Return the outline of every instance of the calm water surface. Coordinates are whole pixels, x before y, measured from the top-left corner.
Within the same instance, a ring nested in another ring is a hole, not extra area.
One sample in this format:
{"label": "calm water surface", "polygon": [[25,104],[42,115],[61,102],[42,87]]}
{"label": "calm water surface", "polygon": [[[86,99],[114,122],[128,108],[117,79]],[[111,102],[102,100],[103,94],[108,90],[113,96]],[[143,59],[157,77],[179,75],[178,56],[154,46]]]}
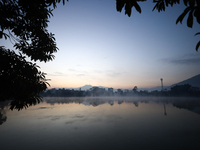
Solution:
{"label": "calm water surface", "polygon": [[130,150],[137,149],[145,150],[149,149],[156,150],[200,150],[200,100],[196,98],[135,98],[137,97],[127,98],[122,97],[120,98],[45,98],[43,102],[39,104],[20,111],[11,111],[5,104],[1,104],[0,113],[0,150],[12,150],[16,149],[23,150],[78,150]]}

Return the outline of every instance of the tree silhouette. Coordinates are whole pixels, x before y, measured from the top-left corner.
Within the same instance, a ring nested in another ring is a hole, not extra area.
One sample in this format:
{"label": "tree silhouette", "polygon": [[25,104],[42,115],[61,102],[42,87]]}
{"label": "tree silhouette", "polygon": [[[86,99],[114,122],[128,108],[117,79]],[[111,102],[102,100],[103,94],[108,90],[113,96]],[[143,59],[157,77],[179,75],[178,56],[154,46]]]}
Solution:
{"label": "tree silhouette", "polygon": [[185,85],[178,85],[171,87],[171,94],[175,96],[186,96],[191,95],[191,88],[192,86],[188,84],[183,84]]}
{"label": "tree silhouette", "polygon": [[[44,73],[38,71],[38,66],[26,60],[26,57],[30,57],[31,60],[36,61],[38,60],[46,62],[54,59],[53,53],[59,49],[56,46],[54,35],[47,30],[49,19],[52,15],[52,11],[61,0],[38,0],[34,1],[20,0],[0,0],[0,39],[9,39],[14,45],[15,50],[17,50],[20,52],[13,51],[2,46],[0,48],[0,81],[1,85],[0,90],[0,101],[8,100],[9,99],[14,100],[11,104],[11,109],[21,109],[24,107],[28,107],[29,105],[36,104],[41,101],[41,97],[39,95],[40,92],[46,90],[48,85],[46,78]],[[64,5],[65,0],[63,0]]]}
{"label": "tree silhouette", "polygon": [[[48,85],[47,80],[44,73],[38,71],[38,66],[26,60],[26,57],[28,57],[33,61],[41,61],[45,62],[50,61],[54,59],[53,53],[57,52],[58,48],[57,48],[55,40],[54,35],[47,30],[49,19],[53,15],[53,11],[61,0],[33,0],[35,1],[27,0],[0,0],[0,39],[9,39],[13,43],[14,47],[17,52],[6,48],[0,45],[0,79],[1,83],[0,94],[1,100],[12,99],[12,108],[20,109],[24,107],[28,107],[30,105],[35,104],[41,101],[41,97],[39,95],[40,92],[46,90]],[[200,25],[200,0],[183,0],[186,8],[181,15],[177,19],[176,23],[181,22],[188,13],[187,26],[191,28],[193,25],[193,18],[195,18]],[[116,0],[116,9],[121,12],[122,8],[125,8],[125,14],[131,16],[133,5],[140,14],[142,10],[138,4],[139,3],[147,0]],[[172,6],[175,4],[179,4],[181,0],[154,0],[155,6],[152,10],[165,11],[165,7]],[[195,47],[197,51],[200,45],[200,40]],[[69,0],[62,0],[63,5]],[[194,35],[199,35],[199,32]]]}
{"label": "tree silhouette", "polygon": [[[189,14],[187,20],[187,26],[191,28],[193,27],[193,18],[196,18],[197,23],[200,24],[200,1],[198,0],[183,0],[183,2],[186,7],[182,14],[177,18],[176,23],[176,24],[180,22],[182,25],[182,22],[184,18],[187,14]],[[134,6],[136,10],[140,13],[141,13],[141,9],[138,3],[136,2],[143,2],[147,0],[116,0],[116,7],[117,11],[121,12],[123,7],[125,10],[125,16],[126,14],[130,17],[132,12],[131,10],[133,6]],[[156,9],[159,11],[157,12],[164,11],[165,11],[166,7],[175,5],[176,4],[180,4],[180,0],[153,0],[153,3],[155,3],[155,5],[152,11],[153,11]],[[200,41],[199,41],[196,46],[196,50],[197,52],[200,45]],[[199,32],[195,34],[195,36],[200,34],[200,32]]]}
{"label": "tree silhouette", "polygon": [[0,57],[1,55],[0,64],[1,71],[0,74],[0,82],[1,84],[0,89],[0,93],[1,101],[9,100],[10,99],[15,100],[10,104],[12,104],[11,108],[22,109],[23,107],[27,107],[30,105],[39,103],[41,100],[41,96],[40,98],[39,93],[46,89],[48,84],[46,79],[45,78],[45,74],[41,72],[37,69],[39,67],[32,63],[31,62],[27,62],[23,56],[19,55],[18,55],[13,51],[0,47]]}
{"label": "tree silhouette", "polygon": [[133,89],[133,92],[136,93],[137,93],[138,87],[136,85]]}

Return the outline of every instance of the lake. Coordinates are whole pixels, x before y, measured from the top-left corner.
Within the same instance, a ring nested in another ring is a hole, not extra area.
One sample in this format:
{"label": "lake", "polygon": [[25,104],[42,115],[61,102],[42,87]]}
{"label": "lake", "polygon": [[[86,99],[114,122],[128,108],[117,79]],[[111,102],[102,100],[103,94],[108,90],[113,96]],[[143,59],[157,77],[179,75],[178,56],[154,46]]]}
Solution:
{"label": "lake", "polygon": [[67,150],[125,150],[145,150],[149,149],[156,150],[200,150],[200,102],[199,98],[180,98],[146,97],[99,97],[69,98],[55,98],[51,97],[45,99],[39,104],[20,111],[14,110],[12,112],[6,104],[8,103],[1,103],[0,108],[0,150],[12,150],[16,149],[23,150]]}

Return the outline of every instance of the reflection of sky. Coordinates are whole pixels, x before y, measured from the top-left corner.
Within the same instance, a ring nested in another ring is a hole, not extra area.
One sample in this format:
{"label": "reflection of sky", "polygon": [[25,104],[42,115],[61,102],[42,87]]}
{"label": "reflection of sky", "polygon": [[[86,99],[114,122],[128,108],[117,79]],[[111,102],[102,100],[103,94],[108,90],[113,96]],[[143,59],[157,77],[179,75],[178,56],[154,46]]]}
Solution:
{"label": "reflection of sky", "polygon": [[[165,12],[158,13],[152,11],[153,6],[151,1],[140,3],[142,8],[142,14],[138,14],[133,8],[133,13],[130,18],[124,15],[124,12],[120,13],[116,11],[116,5],[114,0],[75,0],[68,2],[63,6],[59,5],[57,9],[53,12],[54,16],[50,19],[49,30],[55,34],[57,44],[60,50],[55,54],[56,58],[53,62],[45,63],[38,63],[42,70],[48,74],[47,78],[53,79],[50,81],[51,87],[79,87],[89,83],[94,86],[98,85],[116,88],[132,88],[137,85],[139,88],[146,87],[150,87],[160,85],[160,77],[164,78],[164,85],[170,85],[199,74],[200,55],[195,50],[195,46],[199,38],[193,35],[199,31],[194,23],[194,28],[190,29],[186,27],[186,19],[183,20],[183,25],[175,24],[177,18],[185,8],[182,6],[175,6],[172,8],[167,8]],[[6,44],[9,45],[9,40]]]}
{"label": "reflection of sky", "polygon": [[[118,101],[114,101],[114,105],[111,106],[109,103],[104,103],[97,106],[86,106],[81,103],[78,103],[78,98],[74,103],[70,98],[68,103],[55,103],[52,105],[53,100],[48,103],[48,100],[35,106],[31,107],[26,110],[18,111],[7,111],[7,121],[0,126],[0,134],[1,148],[9,150],[15,148],[22,149],[46,149],[50,150],[57,149],[68,149],[72,150],[77,149],[146,149],[150,147],[153,149],[163,149],[167,147],[167,149],[182,149],[190,147],[190,149],[195,148],[199,149],[199,138],[200,133],[199,129],[200,123],[199,115],[183,109],[178,109],[170,104],[166,104],[167,116],[164,115],[164,110],[163,103],[147,102],[149,103],[140,102],[138,107],[129,101],[124,100],[123,103],[118,104]],[[87,99],[79,101],[91,101]],[[98,99],[95,101],[103,101],[102,99]]]}

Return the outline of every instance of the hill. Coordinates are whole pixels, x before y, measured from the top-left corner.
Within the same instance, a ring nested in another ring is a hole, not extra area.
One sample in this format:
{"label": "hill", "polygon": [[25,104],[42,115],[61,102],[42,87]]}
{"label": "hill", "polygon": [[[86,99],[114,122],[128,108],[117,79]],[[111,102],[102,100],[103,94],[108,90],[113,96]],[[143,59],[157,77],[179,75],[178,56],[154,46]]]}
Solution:
{"label": "hill", "polygon": [[[165,86],[162,88],[169,90],[170,90],[170,88],[176,85],[180,85],[189,84],[193,86],[194,87],[199,87],[200,89],[200,74],[197,75],[190,78],[177,83],[173,84],[170,86]],[[140,88],[137,90],[146,90],[150,92],[153,91],[157,90],[160,91],[161,90],[161,86],[156,86],[158,87],[146,88]]]}
{"label": "hill", "polygon": [[176,85],[180,85],[189,84],[193,86],[194,87],[200,87],[200,74],[197,75],[183,81],[177,83],[170,86],[169,85],[170,88]]}
{"label": "hill", "polygon": [[[189,84],[193,86],[194,87],[199,87],[200,89],[200,74],[197,75],[183,81],[176,83],[170,86],[165,86],[162,88],[169,90],[170,90],[170,88],[176,85],[180,85]],[[138,88],[138,91],[142,90],[146,90],[150,92],[153,91],[157,90],[159,91],[161,90],[161,86],[156,86],[158,87],[146,88]],[[69,89],[80,90],[80,89],[84,91],[86,91],[93,87],[92,85],[84,85],[84,86],[76,88],[67,88]],[[108,90],[108,87],[99,86],[97,87],[104,88],[107,90]],[[117,91],[117,89],[112,89],[115,91],[113,92]],[[126,89],[121,89],[124,90]],[[131,90],[133,89],[128,89]]]}

